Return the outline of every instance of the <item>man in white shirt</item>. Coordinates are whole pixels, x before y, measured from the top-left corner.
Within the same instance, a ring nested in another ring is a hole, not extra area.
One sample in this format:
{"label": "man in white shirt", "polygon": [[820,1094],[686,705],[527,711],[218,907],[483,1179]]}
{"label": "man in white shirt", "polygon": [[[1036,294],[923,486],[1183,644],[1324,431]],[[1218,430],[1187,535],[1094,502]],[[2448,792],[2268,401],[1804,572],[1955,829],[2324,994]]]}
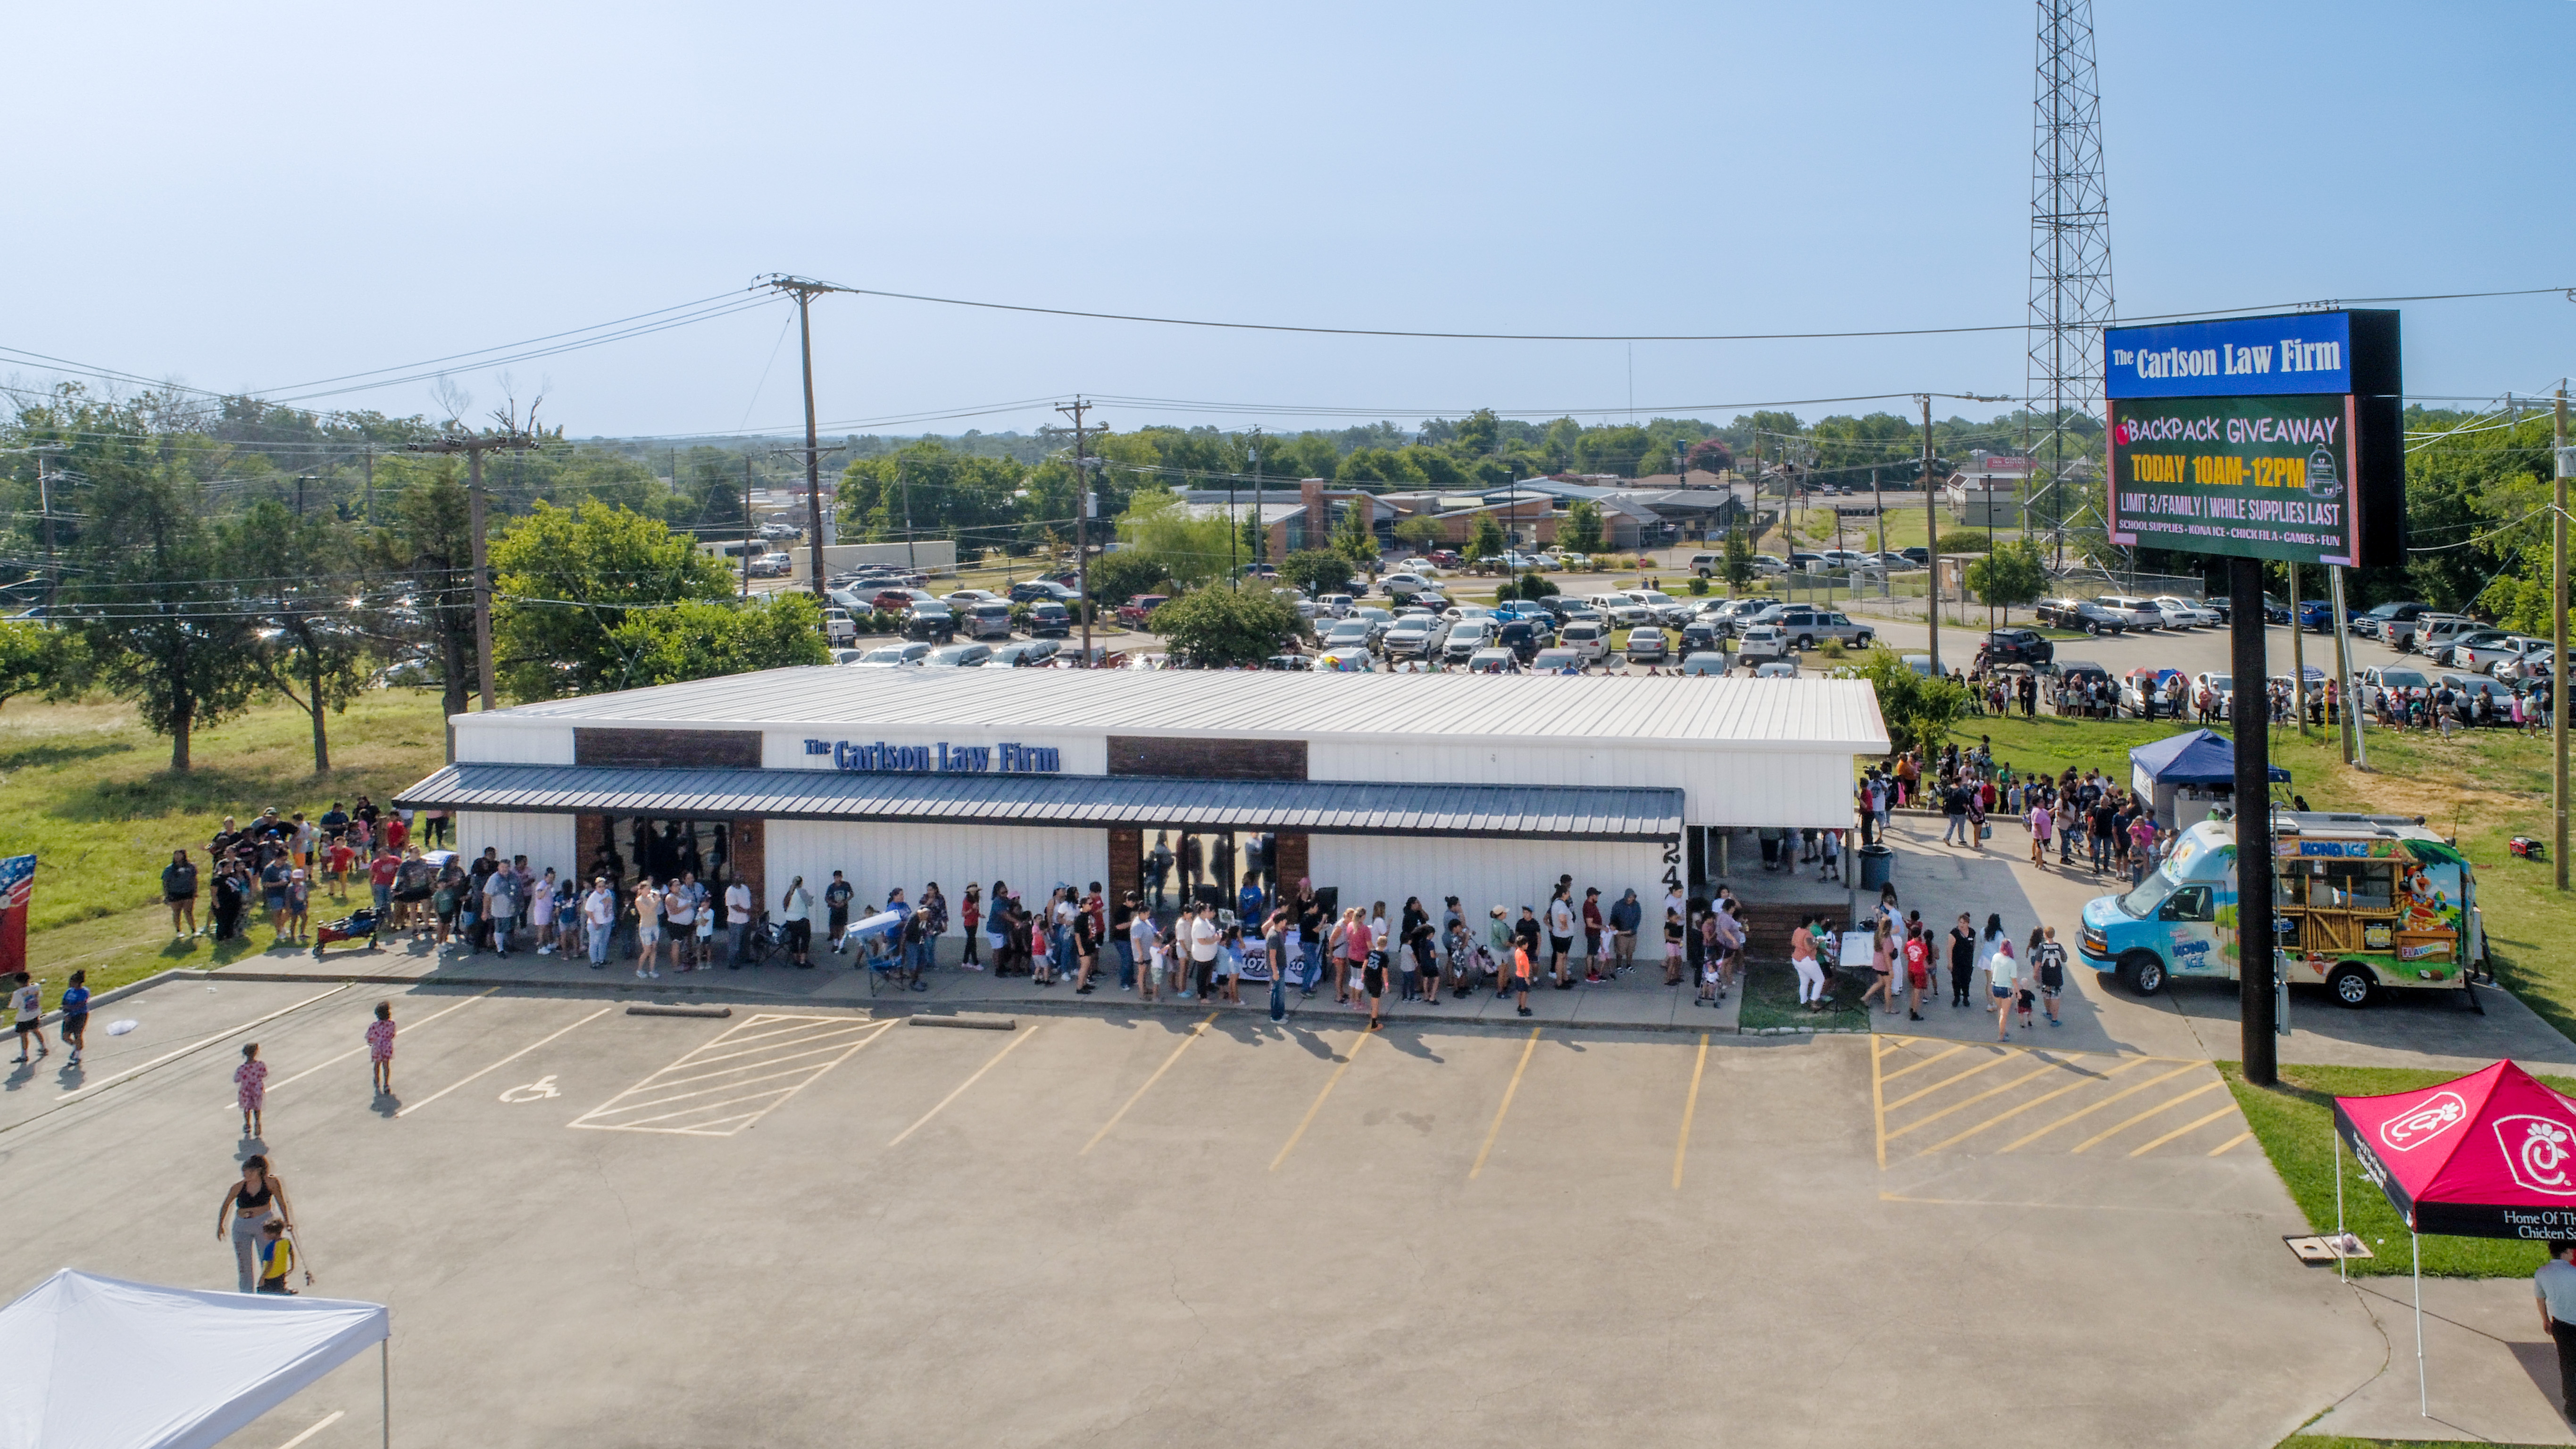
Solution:
{"label": "man in white shirt", "polygon": [[582,901],[582,918],[588,932],[588,951],[592,969],[603,969],[608,958],[617,910],[615,894],[605,877],[599,877]]}
{"label": "man in white shirt", "polygon": [[740,970],[744,943],[753,912],[752,892],[745,881],[737,879],[727,887],[723,897],[729,938],[729,969]]}
{"label": "man in white shirt", "polygon": [[2536,1272],[2534,1284],[2538,1310],[2546,1333],[2555,1341],[2562,1382],[2562,1405],[2576,1405],[2576,1241],[2553,1239],[2548,1241],[2549,1260]]}
{"label": "man in white shirt", "polygon": [[1187,920],[1187,927],[1193,979],[1197,990],[1203,994],[1209,989],[1221,938],[1221,932],[1215,919],[1215,906],[1203,903]]}
{"label": "man in white shirt", "polygon": [[1547,905],[1544,918],[1551,958],[1551,974],[1558,989],[1568,989],[1571,984],[1567,974],[1567,959],[1572,947],[1575,927],[1575,915],[1564,885],[1560,884]]}
{"label": "man in white shirt", "polygon": [[801,968],[810,968],[811,917],[813,898],[801,875],[793,879],[788,889],[783,893],[780,917],[792,963]]}

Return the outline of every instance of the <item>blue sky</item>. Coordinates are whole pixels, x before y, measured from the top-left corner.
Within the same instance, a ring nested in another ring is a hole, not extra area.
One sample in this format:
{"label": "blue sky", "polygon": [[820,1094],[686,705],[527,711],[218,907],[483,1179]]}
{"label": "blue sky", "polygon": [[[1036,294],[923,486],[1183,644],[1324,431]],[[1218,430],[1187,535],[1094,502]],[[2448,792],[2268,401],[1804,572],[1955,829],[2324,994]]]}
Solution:
{"label": "blue sky", "polygon": [[[23,151],[1,344],[216,389],[263,389],[491,346],[725,293],[774,270],[893,290],[1093,310],[1342,326],[1484,331],[1743,332],[2018,323],[2026,310],[2032,6],[1322,3],[1285,10],[1161,4],[268,6],[58,6],[13,17],[21,64],[0,100]],[[2576,284],[2571,203],[2551,164],[2576,3],[2536,0],[2445,6],[2168,3],[2101,5],[2098,28],[2117,296],[2127,315],[2331,298]],[[2020,392],[2022,335],[1738,344],[1429,342],[1201,332],[836,297],[816,305],[818,398],[828,424],[1085,393],[1364,411],[1412,424],[1431,411],[1610,409],[1639,411],[1915,390]],[[795,345],[779,306],[505,369],[575,435],[716,432],[796,422]],[[2406,307],[2409,392],[2480,395],[2544,388],[2576,367],[2576,305],[2556,296]],[[1119,405],[1105,419],[1299,426],[1296,415]],[[312,404],[434,412],[431,383],[415,381]],[[1042,403],[926,427],[1027,428],[1052,417]],[[503,392],[497,369],[465,366],[452,379],[487,407]]]}

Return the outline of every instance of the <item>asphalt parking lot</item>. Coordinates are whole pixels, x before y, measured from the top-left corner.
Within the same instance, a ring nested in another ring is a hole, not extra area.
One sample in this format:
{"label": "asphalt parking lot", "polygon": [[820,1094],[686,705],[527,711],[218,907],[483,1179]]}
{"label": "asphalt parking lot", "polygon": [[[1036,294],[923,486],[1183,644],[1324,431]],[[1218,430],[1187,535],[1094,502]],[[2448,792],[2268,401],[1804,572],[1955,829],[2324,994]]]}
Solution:
{"label": "asphalt parking lot", "polygon": [[[390,1302],[397,1442],[523,1444],[1578,1442],[1808,1442],[2269,1444],[2382,1365],[2385,1342],[2353,1300],[2279,1250],[2292,1210],[2204,1063],[1903,1038],[1754,1039],[1405,1024],[1382,1035],[1194,1014],[1021,1016],[1014,1031],[927,1029],[850,1010],[743,1005],[728,1019],[634,1016],[602,996],[433,986],[398,996],[397,1098],[372,1099],[360,1033],[381,987],[235,982],[157,986],[100,1014],[142,1025],[99,1044],[83,1081],[44,1065],[0,1081],[0,1201],[23,1225],[0,1253],[12,1294],[62,1266],[195,1286],[227,1286],[231,1255],[208,1231],[243,1152],[228,1074],[251,1036],[272,1064],[265,1144],[290,1188],[320,1292]],[[357,1363],[301,1394],[239,1440],[322,1449],[376,1439],[375,1367]]]}

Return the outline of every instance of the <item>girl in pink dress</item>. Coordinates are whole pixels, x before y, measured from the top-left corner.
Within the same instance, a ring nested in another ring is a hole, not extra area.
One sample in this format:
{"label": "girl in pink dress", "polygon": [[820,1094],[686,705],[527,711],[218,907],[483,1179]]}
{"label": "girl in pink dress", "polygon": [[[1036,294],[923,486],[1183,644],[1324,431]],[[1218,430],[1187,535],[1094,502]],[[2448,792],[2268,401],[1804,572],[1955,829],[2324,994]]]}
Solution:
{"label": "girl in pink dress", "polygon": [[244,1060],[234,1074],[237,1090],[238,1105],[243,1115],[243,1134],[247,1137],[261,1137],[261,1120],[267,1064],[258,1060],[258,1044],[249,1042],[242,1050]]}
{"label": "girl in pink dress", "polygon": [[390,1001],[378,1002],[374,1010],[375,1019],[366,1030],[365,1036],[372,1065],[374,1092],[380,1096],[391,1095],[390,1074],[396,1028],[391,1016]]}

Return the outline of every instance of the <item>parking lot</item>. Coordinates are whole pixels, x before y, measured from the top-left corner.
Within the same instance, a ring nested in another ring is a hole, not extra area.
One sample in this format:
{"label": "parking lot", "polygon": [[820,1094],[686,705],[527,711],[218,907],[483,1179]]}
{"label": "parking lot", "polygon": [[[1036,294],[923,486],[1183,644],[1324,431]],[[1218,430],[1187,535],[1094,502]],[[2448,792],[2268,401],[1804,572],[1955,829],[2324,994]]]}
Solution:
{"label": "parking lot", "polygon": [[[426,987],[398,997],[397,1099],[371,1100],[360,1033],[381,987],[244,983],[160,986],[100,1013],[142,1025],[98,1044],[85,1080],[22,1069],[0,1092],[0,1199],[25,1225],[4,1251],[12,1293],[61,1266],[206,1287],[230,1283],[230,1252],[205,1234],[243,1152],[228,1076],[246,1038],[272,1063],[265,1142],[290,1190],[320,1291],[391,1303],[394,1418],[400,1442],[668,1444],[1447,1441],[1840,1442],[1881,1434],[1935,1443],[2269,1443],[2380,1366],[2386,1348],[2359,1308],[2278,1249],[2292,1210],[2204,1065],[2116,1052],[2034,1053],[1907,1038],[1712,1039],[1696,1034],[1400,1025],[1381,1036],[1197,1014],[1024,1016],[1013,1031],[926,1029],[852,1010],[740,1006],[729,1019],[635,1016],[601,996]],[[305,1392],[240,1440],[321,1448],[375,1441],[375,1367],[358,1363]],[[2029,1362],[2022,1395],[1997,1393],[1996,1345]]]}

